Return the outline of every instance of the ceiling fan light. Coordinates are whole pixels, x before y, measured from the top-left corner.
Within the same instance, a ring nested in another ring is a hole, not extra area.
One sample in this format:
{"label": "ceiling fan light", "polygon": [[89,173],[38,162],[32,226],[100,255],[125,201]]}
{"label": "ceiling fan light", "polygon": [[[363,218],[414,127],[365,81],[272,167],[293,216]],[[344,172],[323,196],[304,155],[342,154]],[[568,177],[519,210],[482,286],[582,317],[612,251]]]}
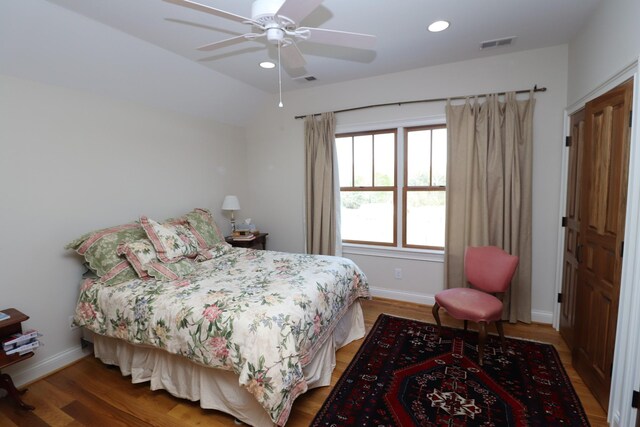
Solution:
{"label": "ceiling fan light", "polygon": [[447,21],[441,20],[431,23],[428,27],[429,32],[438,32],[443,31],[448,28],[451,24]]}
{"label": "ceiling fan light", "polygon": [[[275,27],[267,27],[266,31],[267,39],[270,43],[276,45],[281,42],[284,38],[285,33],[283,29],[278,27],[273,26]],[[272,24],[275,25],[277,24]]]}
{"label": "ceiling fan light", "polygon": [[259,66],[264,69],[271,69],[275,68],[275,64],[272,62],[268,61],[264,61],[260,63]]}

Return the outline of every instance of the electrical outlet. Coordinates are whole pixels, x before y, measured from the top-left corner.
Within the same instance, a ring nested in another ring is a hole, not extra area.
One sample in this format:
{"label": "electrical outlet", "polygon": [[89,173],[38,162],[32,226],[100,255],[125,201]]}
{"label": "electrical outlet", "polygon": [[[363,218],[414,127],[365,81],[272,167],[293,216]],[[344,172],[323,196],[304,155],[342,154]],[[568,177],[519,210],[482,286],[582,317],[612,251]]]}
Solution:
{"label": "electrical outlet", "polygon": [[394,275],[395,279],[402,279],[402,269],[400,268],[395,268],[394,271]]}
{"label": "electrical outlet", "polygon": [[68,325],[70,330],[75,330],[79,328],[79,326],[78,326],[73,323],[74,317],[75,316],[71,315],[68,318]]}

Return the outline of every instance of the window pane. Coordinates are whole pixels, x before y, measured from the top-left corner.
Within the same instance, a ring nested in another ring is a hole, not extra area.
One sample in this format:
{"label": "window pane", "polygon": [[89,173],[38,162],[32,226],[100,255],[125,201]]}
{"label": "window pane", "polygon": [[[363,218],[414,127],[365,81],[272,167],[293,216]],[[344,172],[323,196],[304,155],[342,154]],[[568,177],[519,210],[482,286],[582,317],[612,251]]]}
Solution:
{"label": "window pane", "polygon": [[373,164],[373,152],[372,135],[354,136],[354,186],[372,186]]}
{"label": "window pane", "polygon": [[447,134],[446,129],[436,129],[432,131],[432,154],[433,158],[432,167],[432,186],[445,186],[446,184],[447,145]]}
{"label": "window pane", "polygon": [[394,212],[393,191],[380,192],[374,191],[341,191],[341,234],[343,240],[365,241],[369,242],[388,243],[394,243]]}
{"label": "window pane", "polygon": [[437,247],[444,247],[445,225],[445,203],[446,195],[445,191],[407,191],[407,209],[406,244],[413,245]]}
{"label": "window pane", "polygon": [[430,186],[430,180],[429,172],[430,164],[430,146],[431,130],[423,130],[419,131],[412,131],[408,132],[407,151],[407,186]]}
{"label": "window pane", "polygon": [[386,133],[384,134],[374,134],[374,150],[375,186],[395,186],[395,133]]}
{"label": "window pane", "polygon": [[350,187],[353,185],[352,180],[352,137],[343,137],[341,138],[336,138],[336,144],[339,172],[339,182],[341,187]]}

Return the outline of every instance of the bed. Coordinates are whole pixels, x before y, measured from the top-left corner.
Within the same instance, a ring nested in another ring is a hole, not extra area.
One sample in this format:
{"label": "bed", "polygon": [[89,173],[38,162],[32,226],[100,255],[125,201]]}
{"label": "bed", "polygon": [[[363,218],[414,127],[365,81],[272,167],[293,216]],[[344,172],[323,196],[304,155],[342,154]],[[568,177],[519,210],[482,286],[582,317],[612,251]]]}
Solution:
{"label": "bed", "polygon": [[[201,407],[223,411],[248,424],[256,426],[285,425],[295,398],[312,387],[328,385],[335,365],[335,350],[365,335],[364,324],[359,298],[370,298],[365,274],[351,261],[345,258],[234,248],[218,240],[211,248],[197,251],[197,258],[186,271],[166,277],[135,277],[115,283],[106,275],[85,279],[82,283],[74,320],[93,334],[94,354],[105,363],[118,365],[124,375],[131,375],[133,382],[150,381],[151,389],[164,389],[176,396],[200,402]],[[89,246],[84,235],[81,245],[71,244],[80,251]],[[121,248],[122,242],[112,242]]]}

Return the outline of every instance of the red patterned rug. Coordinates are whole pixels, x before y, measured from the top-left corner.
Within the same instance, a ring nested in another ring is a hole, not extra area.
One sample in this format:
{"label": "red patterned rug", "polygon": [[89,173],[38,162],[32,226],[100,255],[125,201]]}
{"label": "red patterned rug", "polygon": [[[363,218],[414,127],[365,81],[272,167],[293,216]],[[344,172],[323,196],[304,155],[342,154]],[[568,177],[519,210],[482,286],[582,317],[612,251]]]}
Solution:
{"label": "red patterned rug", "polygon": [[502,352],[498,336],[488,336],[483,367],[477,364],[477,332],[444,327],[441,339],[437,335],[437,326],[425,323],[381,314],[355,357],[336,385],[313,421],[312,426],[480,426],[484,427],[527,426],[589,426],[587,418],[553,345],[508,338],[506,355]]}

